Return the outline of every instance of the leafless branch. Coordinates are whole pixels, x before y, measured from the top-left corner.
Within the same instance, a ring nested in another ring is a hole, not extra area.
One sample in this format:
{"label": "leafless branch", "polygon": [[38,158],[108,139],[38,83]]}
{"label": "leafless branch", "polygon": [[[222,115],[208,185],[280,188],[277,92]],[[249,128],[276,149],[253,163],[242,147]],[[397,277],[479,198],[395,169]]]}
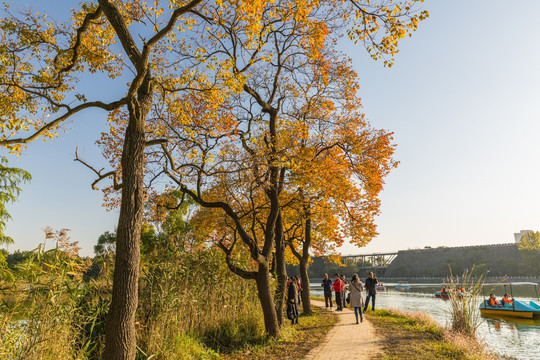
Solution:
{"label": "leafless branch", "polygon": [[122,188],[122,184],[117,182],[117,173],[113,170],[106,173],[102,173],[104,169],[97,170],[79,157],[78,152],[78,146],[75,152],[75,157],[74,161],[78,161],[91,170],[96,174],[98,178],[91,184],[92,189],[97,190],[99,189],[96,186],[100,181],[111,176],[113,180],[113,187],[115,190],[119,190]]}

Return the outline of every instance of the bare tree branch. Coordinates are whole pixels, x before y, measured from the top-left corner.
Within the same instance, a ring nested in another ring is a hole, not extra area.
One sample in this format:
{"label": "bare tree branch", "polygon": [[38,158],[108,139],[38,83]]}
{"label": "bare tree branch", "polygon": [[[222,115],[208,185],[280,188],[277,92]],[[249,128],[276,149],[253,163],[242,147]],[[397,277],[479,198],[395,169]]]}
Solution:
{"label": "bare tree branch", "polygon": [[122,188],[122,184],[117,182],[117,175],[116,171],[112,170],[106,173],[102,173],[104,169],[97,170],[79,157],[78,154],[78,146],[75,152],[75,157],[74,161],[78,161],[91,170],[99,177],[91,184],[92,189],[97,190],[99,189],[96,186],[99,182],[108,177],[112,177],[113,181],[113,187],[115,190],[119,190]]}

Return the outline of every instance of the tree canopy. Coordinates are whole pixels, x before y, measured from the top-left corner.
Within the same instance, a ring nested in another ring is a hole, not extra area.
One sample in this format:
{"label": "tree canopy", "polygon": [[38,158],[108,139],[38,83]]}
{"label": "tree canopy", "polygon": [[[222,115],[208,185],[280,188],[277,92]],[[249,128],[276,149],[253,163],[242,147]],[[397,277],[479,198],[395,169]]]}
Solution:
{"label": "tree canopy", "polygon": [[[142,224],[145,202],[155,182],[163,175],[167,175],[200,205],[222,209],[229,218],[224,223],[240,236],[260,270],[249,275],[258,279],[261,304],[268,307],[272,300],[267,288],[274,237],[280,243],[279,229],[275,227],[280,215],[280,195],[287,184],[285,174],[295,166],[295,151],[302,142],[302,122],[296,104],[303,91],[313,97],[318,89],[310,88],[308,79],[318,78],[322,84],[334,74],[330,71],[327,50],[343,34],[363,44],[374,59],[383,59],[386,66],[392,65],[399,41],[416,30],[419,22],[429,15],[418,7],[422,0],[401,1],[313,0],[260,0],[122,1],[98,0],[83,3],[66,18],[58,20],[36,10],[13,10],[6,5],[0,23],[0,59],[3,65],[0,75],[0,104],[2,111],[0,122],[0,144],[18,155],[30,141],[56,137],[66,121],[89,109],[101,109],[107,113],[111,128],[100,140],[112,165],[109,171],[95,169],[86,159],[76,158],[96,174],[95,187],[103,179],[112,179],[112,185],[105,190],[109,204],[121,206],[117,234],[113,294],[106,327],[105,357],[112,359],[134,358],[136,352],[134,315],[136,310]],[[314,113],[332,116],[332,132],[346,138],[347,133],[362,137],[363,119],[357,109],[347,109],[355,100],[354,96],[341,99],[335,96],[327,101],[318,100],[311,105]],[[109,78],[101,86],[119,86],[118,97],[110,99],[90,99],[83,78],[98,72]],[[320,146],[344,160],[362,155],[368,147],[341,147],[327,143]],[[361,190],[367,194],[383,185],[376,181]],[[349,168],[352,183],[365,181]],[[278,329],[273,325],[267,328],[270,335],[278,335]],[[367,156],[363,161],[368,169],[375,163]],[[250,204],[249,216],[239,215]],[[243,173],[248,169],[253,173],[247,179]],[[265,311],[266,320],[275,315]],[[220,243],[226,253],[231,249]]]}

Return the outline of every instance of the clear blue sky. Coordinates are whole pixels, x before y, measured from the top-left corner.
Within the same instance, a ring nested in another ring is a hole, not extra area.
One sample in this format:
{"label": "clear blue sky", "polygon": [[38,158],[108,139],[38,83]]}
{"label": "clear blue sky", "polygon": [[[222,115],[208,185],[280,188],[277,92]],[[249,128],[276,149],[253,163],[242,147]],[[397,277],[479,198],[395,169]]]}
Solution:
{"label": "clear blue sky", "polygon": [[[363,253],[433,246],[454,246],[512,242],[514,233],[522,229],[540,230],[540,70],[540,23],[536,17],[540,12],[540,0],[513,2],[494,0],[470,1],[425,0],[424,8],[430,11],[430,17],[411,38],[402,42],[394,67],[389,69],[369,59],[362,47],[346,46],[360,76],[364,111],[374,126],[394,131],[398,148],[396,156],[401,165],[389,177],[382,196],[382,214],[377,220],[380,235],[362,250],[347,245],[342,248],[343,253]],[[49,225],[57,229],[65,227],[72,229],[72,239],[80,241],[84,254],[90,255],[99,235],[105,231],[114,229],[118,213],[108,213],[101,206],[101,192],[91,190],[92,173],[73,161],[75,147],[79,146],[87,159],[105,165],[94,142],[106,125],[104,112],[96,111],[77,118],[70,126],[71,130],[55,141],[29,145],[29,151],[11,164],[26,169],[33,175],[33,183],[25,186],[19,202],[8,207],[14,219],[6,230],[17,242],[10,248],[32,249],[43,239],[41,228]],[[90,89],[96,95],[106,91],[112,95],[116,89]],[[69,4],[69,1],[55,1],[55,5]]]}

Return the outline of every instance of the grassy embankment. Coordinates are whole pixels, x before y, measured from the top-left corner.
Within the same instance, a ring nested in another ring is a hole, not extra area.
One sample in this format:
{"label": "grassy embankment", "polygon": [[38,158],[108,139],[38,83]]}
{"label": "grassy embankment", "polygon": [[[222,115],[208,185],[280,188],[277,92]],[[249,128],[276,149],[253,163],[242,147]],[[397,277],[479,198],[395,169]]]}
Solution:
{"label": "grassy embankment", "polygon": [[243,348],[221,356],[222,359],[248,359],[252,360],[267,359],[301,359],[307,355],[311,349],[315,348],[335,324],[337,320],[333,313],[314,307],[312,315],[307,316],[301,315],[299,320],[299,324],[293,326],[287,325],[283,328],[281,340],[267,340],[259,344],[248,345]]}
{"label": "grassy embankment", "polygon": [[405,313],[395,310],[379,310],[366,313],[367,318],[373,323],[379,336],[382,337],[382,353],[375,358],[379,360],[402,359],[468,359],[472,360],[497,359],[497,356],[486,351],[485,347],[475,339],[448,330],[437,324],[427,315],[423,313]]}
{"label": "grassy embankment", "polygon": [[[236,314],[235,318],[205,326],[200,326],[199,330],[190,332],[174,330],[154,329],[154,337],[140,332],[142,345],[151,337],[156,340],[155,335],[160,335],[155,348],[144,351],[139,347],[138,359],[163,359],[196,360],[224,359],[222,360],[243,359],[257,360],[262,359],[301,359],[322,340],[337,321],[333,313],[315,307],[313,314],[309,316],[301,315],[297,325],[286,324],[282,329],[282,338],[278,340],[265,337],[262,331],[262,324],[257,316],[244,316]],[[18,331],[13,332],[11,338],[3,337],[0,341],[0,355],[8,355],[16,359],[24,359],[29,354],[38,356],[44,359],[56,359],[58,355],[66,356],[66,359],[95,359],[99,358],[74,349],[71,336],[76,334],[72,324],[67,324],[62,317],[50,316],[50,306],[45,306],[47,313],[39,317],[39,326],[30,321],[32,336],[22,334]],[[0,334],[7,335],[5,330],[12,318],[6,317],[4,312],[0,318]],[[46,329],[55,332],[55,336],[43,338],[37,335]],[[8,342],[14,343],[21,340],[26,343],[9,350]],[[2,300],[13,301],[15,297],[0,296]],[[38,337],[43,341],[42,346],[37,344]],[[62,320],[58,324],[57,319]]]}
{"label": "grassy embankment", "polygon": [[[142,258],[139,288],[139,305],[136,318],[138,351],[136,360],[241,359],[300,359],[330,330],[336,319],[331,313],[316,310],[314,316],[301,316],[299,325],[284,325],[281,340],[267,338],[264,333],[263,319],[254,282],[240,279],[228,270],[218,249],[187,249],[161,246],[159,251],[147,250]],[[61,242],[57,248],[46,252],[41,245],[16,267],[10,270],[13,274],[13,281],[0,281],[0,359],[81,359],[100,360],[104,343],[104,322],[110,297],[110,271],[100,271],[96,278],[85,278],[84,273],[100,259],[91,262],[69,252],[69,246]]]}

